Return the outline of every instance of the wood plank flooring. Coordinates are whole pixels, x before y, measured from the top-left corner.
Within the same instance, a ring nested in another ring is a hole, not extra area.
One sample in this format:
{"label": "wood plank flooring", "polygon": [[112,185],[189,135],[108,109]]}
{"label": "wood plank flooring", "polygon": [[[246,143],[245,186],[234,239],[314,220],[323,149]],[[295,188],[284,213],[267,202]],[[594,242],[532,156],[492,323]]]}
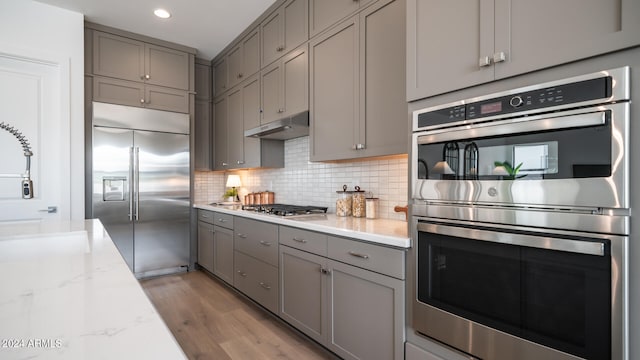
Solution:
{"label": "wood plank flooring", "polygon": [[270,313],[223,284],[223,282],[200,271],[191,272],[140,281],[141,285],[189,359],[236,359],[240,360],[251,359],[336,359],[336,356],[294,330]]}

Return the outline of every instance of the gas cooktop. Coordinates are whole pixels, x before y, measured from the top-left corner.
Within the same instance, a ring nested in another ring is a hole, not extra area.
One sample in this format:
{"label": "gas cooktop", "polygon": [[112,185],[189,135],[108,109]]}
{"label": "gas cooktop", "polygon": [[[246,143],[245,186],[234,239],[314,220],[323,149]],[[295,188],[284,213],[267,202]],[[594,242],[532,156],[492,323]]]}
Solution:
{"label": "gas cooktop", "polygon": [[252,211],[259,212],[272,215],[288,217],[293,216],[315,214],[323,214],[327,212],[328,207],[310,206],[291,205],[285,204],[267,204],[263,205],[243,205],[241,209],[248,211]]}

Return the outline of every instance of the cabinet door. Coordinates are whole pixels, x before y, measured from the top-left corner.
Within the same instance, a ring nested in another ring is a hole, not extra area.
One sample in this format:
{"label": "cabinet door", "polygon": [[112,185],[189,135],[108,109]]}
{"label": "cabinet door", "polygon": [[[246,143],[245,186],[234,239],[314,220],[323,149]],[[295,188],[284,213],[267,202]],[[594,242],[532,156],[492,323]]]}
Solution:
{"label": "cabinet door", "polygon": [[329,335],[327,346],[334,352],[345,359],[404,359],[404,353],[404,285],[403,281],[334,261],[329,259],[328,266],[331,274],[328,286],[329,290],[329,305],[332,310],[330,314]]}
{"label": "cabinet door", "polygon": [[327,281],[326,268],[326,258],[280,245],[280,303],[279,316],[292,325],[313,339],[322,344],[326,342],[327,334],[327,310],[326,285]]}
{"label": "cabinet door", "polygon": [[95,101],[109,103],[139,107],[143,107],[145,102],[145,91],[143,83],[95,76],[93,80],[93,98]]}
{"label": "cabinet door", "polygon": [[233,234],[233,230],[215,226],[213,229],[213,253],[214,259],[212,272],[226,282],[233,285],[234,271],[234,261]]}
{"label": "cabinet door", "polygon": [[195,137],[194,152],[194,156],[195,170],[211,170],[211,147],[212,143],[211,134],[212,134],[211,127],[212,123],[211,118],[211,103],[207,100],[195,100],[195,110],[194,123],[195,127],[194,132]]}
{"label": "cabinet door", "polygon": [[174,88],[185,90],[189,90],[189,54],[184,52],[156,45],[145,44],[145,81],[149,84]]}
{"label": "cabinet door", "polygon": [[227,144],[228,134],[227,130],[228,126],[227,115],[227,96],[223,96],[214,100],[214,161],[214,170],[224,170],[228,169],[228,157]]}
{"label": "cabinet door", "polygon": [[231,168],[239,168],[244,162],[244,133],[243,118],[242,87],[237,87],[230,90],[226,97],[227,97],[227,122],[228,126],[227,131],[227,143],[229,166]]}
{"label": "cabinet door", "polygon": [[285,55],[282,60],[282,84],[283,88],[282,92],[282,105],[285,116],[293,115],[309,109],[308,102],[308,80],[309,76],[308,65],[308,57],[307,44]]}
{"label": "cabinet door", "polygon": [[145,107],[160,110],[185,113],[189,113],[189,96],[187,91],[160,86],[146,85],[145,88]]}
{"label": "cabinet door", "polygon": [[496,0],[495,31],[496,45],[494,53],[504,52],[506,60],[495,65],[496,78],[507,77],[620,49],[640,44],[640,2],[633,0],[570,0],[562,1],[544,0],[532,2],[524,0]]}
{"label": "cabinet door", "polygon": [[453,0],[449,1],[435,0],[407,0],[407,77],[406,81],[407,91],[407,100],[410,101],[494,80],[493,66],[479,67],[480,57],[493,55],[493,28],[494,22],[493,1],[481,0]]}
{"label": "cabinet door", "polygon": [[200,221],[198,221],[198,264],[202,267],[211,272],[215,271],[214,270],[214,226],[210,224]]}
{"label": "cabinet door", "polygon": [[282,101],[282,62],[276,62],[261,70],[261,83],[262,91],[261,106],[262,110],[261,117],[261,122],[264,124],[281,118],[284,111]]}
{"label": "cabinet door", "polygon": [[244,130],[254,128],[260,125],[260,83],[258,75],[242,83],[242,106],[243,128],[243,141],[244,147],[243,151],[244,159],[244,163],[239,165],[244,168],[257,167],[261,166],[261,139],[244,137]]}
{"label": "cabinet door", "polygon": [[295,48],[309,39],[308,14],[308,0],[290,0],[281,6],[283,19],[283,45],[282,53],[285,53]]}
{"label": "cabinet door", "polygon": [[408,153],[408,144],[409,125],[406,100],[405,68],[406,42],[406,13],[405,0],[382,0],[363,11],[360,15],[360,122],[358,140],[360,156],[365,157]]}
{"label": "cabinet door", "polygon": [[310,142],[310,157],[312,161],[332,160],[352,158],[356,156],[355,143],[355,133],[356,123],[359,118],[359,25],[358,17],[352,17],[330,31],[315,38],[310,43]]}
{"label": "cabinet door", "polygon": [[93,31],[93,70],[94,74],[132,81],[143,81],[145,73],[145,50],[144,43],[142,42],[98,31]]}
{"label": "cabinet door", "polygon": [[260,70],[260,37],[259,28],[255,28],[253,31],[243,38],[242,43],[242,66],[240,74],[240,79],[241,81],[251,76]]}
{"label": "cabinet door", "polygon": [[350,0],[309,0],[309,5],[310,9],[309,16],[309,23],[310,33],[312,37],[318,34],[341,19],[356,11],[360,6],[358,1]]}
{"label": "cabinet door", "polygon": [[211,87],[211,81],[212,77],[211,72],[211,66],[199,63],[195,63],[195,96],[196,100],[210,100],[212,96]]}
{"label": "cabinet door", "polygon": [[231,50],[227,56],[228,83],[228,87],[232,88],[236,85],[241,81],[242,65],[242,48],[241,44],[239,44]]}
{"label": "cabinet door", "polygon": [[227,90],[228,78],[228,73],[227,62],[226,57],[223,57],[213,65],[214,89],[214,96],[220,96],[223,92]]}
{"label": "cabinet door", "polygon": [[262,39],[262,50],[261,63],[263,67],[271,63],[277,59],[283,54],[282,31],[282,17],[279,9],[275,11],[261,23]]}

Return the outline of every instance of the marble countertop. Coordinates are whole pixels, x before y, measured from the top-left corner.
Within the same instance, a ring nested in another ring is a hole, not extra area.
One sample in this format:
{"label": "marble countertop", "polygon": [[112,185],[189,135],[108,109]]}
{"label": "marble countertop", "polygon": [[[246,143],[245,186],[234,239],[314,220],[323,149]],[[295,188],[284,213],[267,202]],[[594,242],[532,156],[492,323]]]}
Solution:
{"label": "marble countertop", "polygon": [[79,220],[81,221],[0,223],[0,273],[2,277],[0,284],[0,359],[186,359],[185,355],[145,294],[101,224],[98,220]]}
{"label": "marble countertop", "polygon": [[408,222],[389,219],[372,219],[349,217],[339,217],[334,214],[314,215],[299,217],[282,217],[241,210],[241,206],[228,206],[196,204],[196,208],[250,218],[298,228],[326,233],[333,235],[354,238],[383,245],[404,248],[411,248],[411,241],[408,235]]}

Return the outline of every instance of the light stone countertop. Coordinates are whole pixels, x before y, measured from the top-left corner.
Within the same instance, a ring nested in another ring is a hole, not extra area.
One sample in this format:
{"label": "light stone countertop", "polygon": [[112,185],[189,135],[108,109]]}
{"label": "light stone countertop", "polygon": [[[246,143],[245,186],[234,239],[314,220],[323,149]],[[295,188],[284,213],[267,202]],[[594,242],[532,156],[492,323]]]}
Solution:
{"label": "light stone countertop", "polygon": [[0,284],[0,359],[186,359],[184,353],[147,297],[98,219],[66,222],[30,222],[0,223],[0,273],[2,277]]}
{"label": "light stone countertop", "polygon": [[269,222],[333,235],[347,237],[388,246],[403,248],[411,248],[411,241],[408,235],[408,226],[406,221],[387,219],[371,219],[350,217],[339,217],[334,214],[314,215],[299,217],[283,217],[242,210],[240,206],[228,206],[197,204],[196,208],[207,210]]}

